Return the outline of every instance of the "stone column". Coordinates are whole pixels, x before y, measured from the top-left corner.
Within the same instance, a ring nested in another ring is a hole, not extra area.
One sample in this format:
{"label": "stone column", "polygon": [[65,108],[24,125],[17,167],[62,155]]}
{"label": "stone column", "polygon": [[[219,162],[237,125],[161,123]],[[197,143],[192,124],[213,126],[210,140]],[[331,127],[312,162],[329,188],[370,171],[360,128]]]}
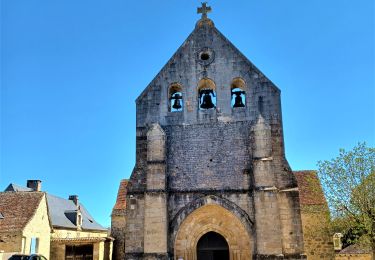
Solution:
{"label": "stone column", "polygon": [[100,241],[95,243],[94,242],[93,249],[93,259],[96,260],[104,260],[104,241]]}
{"label": "stone column", "polygon": [[159,124],[153,124],[147,133],[147,188],[145,194],[145,205],[144,228],[144,254],[147,259],[167,259],[167,215],[166,192],[166,136],[163,130]]}
{"label": "stone column", "polygon": [[267,256],[272,258],[277,256],[281,256],[283,252],[282,247],[282,241],[277,190],[275,186],[275,178],[273,166],[271,128],[265,121],[261,115],[259,115],[257,122],[252,129],[253,157],[254,191],[255,222],[256,230],[256,245],[257,259],[261,259]]}

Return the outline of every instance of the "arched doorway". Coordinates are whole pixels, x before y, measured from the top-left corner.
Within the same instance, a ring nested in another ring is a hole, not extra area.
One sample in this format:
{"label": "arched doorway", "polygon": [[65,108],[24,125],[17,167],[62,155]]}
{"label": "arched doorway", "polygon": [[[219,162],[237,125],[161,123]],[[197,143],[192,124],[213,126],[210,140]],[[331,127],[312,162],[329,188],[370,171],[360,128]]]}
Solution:
{"label": "arched doorway", "polygon": [[[196,209],[187,216],[180,225],[175,239],[174,248],[174,253],[175,260],[181,259],[186,260],[207,260],[210,258],[198,258],[198,242],[208,233],[213,232],[221,236],[225,240],[228,247],[229,257],[225,258],[227,260],[250,260],[253,253],[253,239],[249,235],[248,231],[243,224],[240,219],[231,212],[219,205],[213,204],[207,204]],[[215,259],[222,259],[220,258],[212,258]]]}
{"label": "arched doorway", "polygon": [[229,247],[227,242],[224,237],[219,234],[215,232],[209,232],[205,234],[199,239],[197,246],[197,260],[229,260]]}

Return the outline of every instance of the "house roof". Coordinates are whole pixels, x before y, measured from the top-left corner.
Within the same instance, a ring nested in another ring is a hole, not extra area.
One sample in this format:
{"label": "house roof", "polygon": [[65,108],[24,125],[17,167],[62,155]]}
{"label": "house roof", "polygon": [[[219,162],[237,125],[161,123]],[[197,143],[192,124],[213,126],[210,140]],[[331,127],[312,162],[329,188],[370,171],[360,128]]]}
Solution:
{"label": "house roof", "polygon": [[354,244],[345,248],[338,253],[341,254],[366,254],[371,253],[372,250],[368,247],[362,246],[358,244]]}
{"label": "house roof", "polygon": [[[53,228],[61,228],[76,229],[77,227],[74,222],[70,221],[69,214],[73,212],[77,211],[77,207],[72,200],[64,199],[47,193],[47,199],[49,214]],[[83,204],[79,204],[82,217],[82,224],[81,228],[84,230],[88,230],[107,231],[107,229],[102,226],[98,223],[95,220],[86,209]]]}
{"label": "house roof", "polygon": [[298,185],[299,189],[299,193],[300,201],[301,205],[326,205],[326,200],[316,171],[310,170],[305,170],[303,171],[295,171],[293,172],[297,180]]}
{"label": "house roof", "polygon": [[10,183],[12,184],[9,184],[7,188],[6,187],[5,192],[22,192],[26,191],[28,192],[33,191],[33,189],[26,187],[20,186],[16,184]]}
{"label": "house roof", "polygon": [[[3,215],[3,220],[0,216],[0,231],[3,231],[5,227],[11,230],[22,229],[26,225],[28,221],[34,214],[39,202],[41,202],[36,199],[46,194],[47,203],[49,216],[52,227],[57,228],[77,229],[76,224],[71,215],[77,212],[78,208],[72,200],[65,199],[43,192],[35,192],[31,189],[11,183],[5,190],[6,192],[0,193],[0,215]],[[83,204],[79,203],[79,207],[82,217],[82,224],[81,226],[82,230],[101,231],[107,231],[107,229],[97,223],[84,206]]]}
{"label": "house roof", "polygon": [[113,210],[121,210],[126,209],[126,198],[127,190],[128,180],[124,179],[122,181],[121,179],[120,185],[118,191],[116,202],[114,207]]}
{"label": "house roof", "polygon": [[22,231],[30,220],[35,215],[36,211],[39,206],[42,199],[45,193],[39,192],[0,192],[0,215],[4,216],[0,220],[0,232],[18,231]]}

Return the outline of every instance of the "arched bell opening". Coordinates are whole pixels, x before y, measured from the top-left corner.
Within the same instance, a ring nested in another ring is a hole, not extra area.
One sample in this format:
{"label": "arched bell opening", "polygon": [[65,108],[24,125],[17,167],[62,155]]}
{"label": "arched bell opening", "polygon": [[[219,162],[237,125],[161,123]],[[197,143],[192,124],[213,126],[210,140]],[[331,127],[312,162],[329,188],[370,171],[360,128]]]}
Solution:
{"label": "arched bell opening", "polygon": [[183,102],[182,87],[178,84],[173,84],[169,89],[169,111],[172,112],[178,112],[183,110]]}
{"label": "arched bell opening", "polygon": [[198,99],[199,109],[201,110],[205,110],[212,109],[216,108],[216,88],[215,83],[210,79],[207,78],[200,80],[198,84]]}
{"label": "arched bell opening", "polygon": [[243,79],[239,78],[236,78],[232,81],[231,86],[231,107],[234,108],[238,108],[245,107],[246,105],[246,85]]}
{"label": "arched bell opening", "polygon": [[197,260],[230,260],[229,253],[229,246],[226,240],[223,236],[218,233],[211,231],[203,235],[199,240],[197,244]]}

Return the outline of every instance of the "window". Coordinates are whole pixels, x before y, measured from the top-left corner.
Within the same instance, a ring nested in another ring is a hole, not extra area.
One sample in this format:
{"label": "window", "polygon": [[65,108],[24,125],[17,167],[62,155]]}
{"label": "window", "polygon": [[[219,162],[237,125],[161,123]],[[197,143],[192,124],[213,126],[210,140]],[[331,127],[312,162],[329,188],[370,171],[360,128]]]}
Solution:
{"label": "window", "polygon": [[77,226],[82,226],[82,221],[83,223],[82,216],[79,212],[77,215]]}
{"label": "window", "polygon": [[263,98],[264,97],[260,96],[258,98],[258,110],[261,115],[263,114],[264,106]]}
{"label": "window", "polygon": [[246,105],[246,101],[245,82],[240,78],[236,78],[232,81],[231,88],[231,106],[232,108],[236,108],[245,107]]}
{"label": "window", "polygon": [[182,88],[179,84],[175,83],[169,88],[169,111],[172,112],[178,112],[183,110],[183,103]]}
{"label": "window", "polygon": [[210,79],[205,78],[200,81],[198,85],[198,99],[199,109],[204,110],[206,110],[216,108],[216,87],[214,82]]}
{"label": "window", "polygon": [[30,249],[30,254],[37,254],[38,252],[39,243],[39,239],[37,238],[31,238]]}

